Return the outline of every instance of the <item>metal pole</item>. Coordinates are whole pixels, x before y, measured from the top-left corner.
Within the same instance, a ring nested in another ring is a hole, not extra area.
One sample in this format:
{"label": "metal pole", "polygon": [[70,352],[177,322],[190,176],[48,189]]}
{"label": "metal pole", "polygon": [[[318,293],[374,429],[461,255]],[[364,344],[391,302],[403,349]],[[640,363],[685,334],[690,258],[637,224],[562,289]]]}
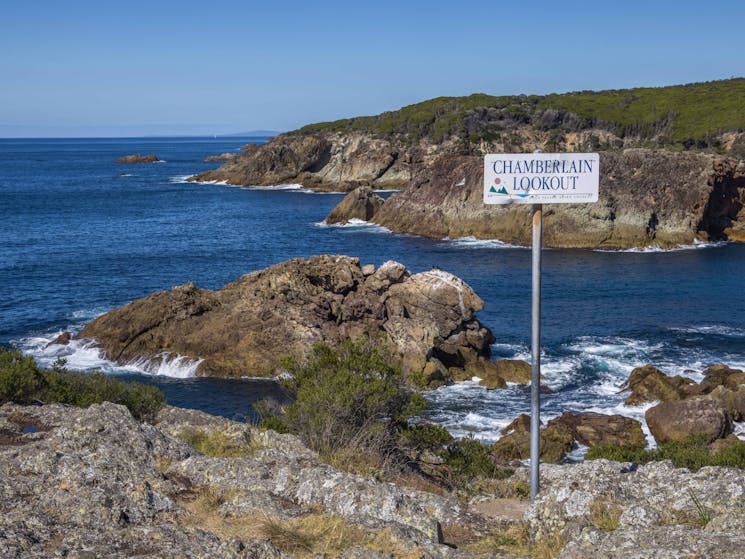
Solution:
{"label": "metal pole", "polygon": [[530,441],[530,461],[531,503],[534,502],[539,490],[540,433],[540,361],[541,343],[540,339],[541,319],[541,262],[542,240],[542,204],[533,204],[532,209],[532,304],[531,357],[532,361],[531,374],[531,418]]}

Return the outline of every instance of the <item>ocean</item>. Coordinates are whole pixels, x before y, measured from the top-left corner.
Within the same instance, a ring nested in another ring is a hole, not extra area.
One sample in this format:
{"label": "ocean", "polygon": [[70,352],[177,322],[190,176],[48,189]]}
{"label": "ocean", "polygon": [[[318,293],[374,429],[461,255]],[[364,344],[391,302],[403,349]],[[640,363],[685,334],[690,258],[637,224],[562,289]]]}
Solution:
{"label": "ocean", "polygon": [[[259,189],[184,182],[185,177],[220,165],[202,162],[205,156],[238,151],[240,145],[266,138],[164,138],[0,140],[0,344],[17,347],[46,365],[65,357],[69,369],[99,370],[161,386],[170,403],[239,419],[252,419],[251,402],[263,397],[283,398],[278,386],[270,381],[195,378],[190,367],[176,360],[154,371],[140,363],[121,368],[102,359],[95,349],[75,342],[67,348],[46,345],[64,330],[76,331],[95,316],[140,297],[190,281],[201,287],[217,289],[242,275],[291,258],[326,253],[359,256],[363,264],[397,260],[416,272],[438,267],[464,278],[486,303],[479,317],[498,338],[492,348],[495,358],[529,359],[531,256],[528,249],[474,239],[435,240],[397,234],[363,222],[340,227],[323,225],[324,217],[344,195],[311,193],[294,184]],[[698,244],[671,251],[544,250],[543,260],[543,375],[552,393],[542,396],[542,419],[549,419],[565,411],[596,411],[642,418],[646,406],[625,407],[620,389],[633,368],[650,362],[668,374],[682,374],[700,380],[702,368],[718,362],[745,369],[745,244]],[[529,389],[518,385],[491,392],[468,380],[427,393],[432,405],[426,416],[459,436],[471,435],[491,443],[514,417],[529,410]],[[136,152],[157,154],[165,162],[142,165],[115,164],[116,157]]]}

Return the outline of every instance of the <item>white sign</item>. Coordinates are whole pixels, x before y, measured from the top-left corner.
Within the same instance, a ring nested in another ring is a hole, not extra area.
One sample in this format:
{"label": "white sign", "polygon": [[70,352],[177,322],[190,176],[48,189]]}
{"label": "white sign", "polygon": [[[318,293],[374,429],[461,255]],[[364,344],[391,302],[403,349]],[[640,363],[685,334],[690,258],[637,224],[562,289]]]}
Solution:
{"label": "white sign", "polygon": [[597,153],[532,153],[530,154],[489,154],[485,156],[484,179],[484,204],[584,203],[597,202],[599,189],[599,157]]}

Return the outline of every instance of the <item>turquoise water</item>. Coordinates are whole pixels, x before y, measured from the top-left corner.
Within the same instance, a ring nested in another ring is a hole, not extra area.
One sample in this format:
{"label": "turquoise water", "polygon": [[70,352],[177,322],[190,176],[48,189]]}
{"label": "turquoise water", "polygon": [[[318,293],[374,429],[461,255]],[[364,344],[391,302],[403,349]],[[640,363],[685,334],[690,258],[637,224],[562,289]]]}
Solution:
{"label": "turquoise water", "polygon": [[[175,363],[158,371],[143,372],[142,367],[117,367],[104,361],[90,348],[45,349],[46,343],[63,330],[76,329],[99,314],[157,290],[192,281],[201,287],[216,289],[242,275],[289,258],[324,253],[350,254],[377,265],[392,258],[419,272],[436,266],[464,278],[486,302],[480,318],[496,335],[495,356],[528,358],[530,330],[530,250],[470,239],[436,240],[393,234],[375,226],[327,227],[320,223],[342,195],[310,193],[296,187],[263,189],[184,183],[184,177],[219,165],[201,161],[207,155],[237,150],[241,144],[262,139],[152,138],[146,139],[46,140],[0,140],[0,343],[21,348],[48,364],[62,355],[73,369],[101,368],[113,374],[131,375],[162,386],[171,402],[233,417],[246,417],[252,400],[277,388],[270,383],[177,377],[190,374],[188,368]],[[702,246],[670,252],[601,252],[586,250],[545,250],[544,255],[543,341],[545,381],[555,392],[544,397],[545,418],[569,410],[619,411],[640,418],[644,408],[625,408],[617,391],[633,367],[651,362],[670,374],[686,373],[694,377],[708,364],[722,362],[745,368],[745,245]],[[500,428],[529,407],[528,392],[521,386],[491,393],[469,382],[433,391],[431,417],[460,435],[470,432],[492,441]],[[119,165],[113,159],[134,152],[155,153],[166,162],[147,165]]]}

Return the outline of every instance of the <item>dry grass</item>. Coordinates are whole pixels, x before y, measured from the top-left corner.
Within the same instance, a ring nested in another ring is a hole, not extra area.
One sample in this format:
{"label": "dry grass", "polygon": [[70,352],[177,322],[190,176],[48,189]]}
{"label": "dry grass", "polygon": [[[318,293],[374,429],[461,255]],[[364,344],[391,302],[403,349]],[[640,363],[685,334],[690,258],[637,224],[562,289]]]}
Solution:
{"label": "dry grass", "polygon": [[199,452],[207,456],[225,458],[231,458],[249,456],[253,454],[257,449],[257,445],[252,442],[254,441],[242,440],[238,437],[232,436],[224,430],[214,429],[209,430],[189,428],[181,431],[178,435],[179,437]]}
{"label": "dry grass", "polygon": [[620,518],[623,511],[622,507],[609,498],[596,498],[590,505],[590,520],[596,528],[609,532],[616,530],[620,524]]}
{"label": "dry grass", "polygon": [[530,537],[529,526],[525,521],[513,525],[503,531],[494,533],[478,541],[466,546],[467,551],[478,554],[507,553],[532,559],[553,559],[558,556],[566,543],[560,533],[556,532],[547,538],[533,542]]}
{"label": "dry grass", "polygon": [[389,530],[371,530],[350,524],[341,516],[318,513],[287,519],[270,517],[264,514],[226,515],[221,512],[222,505],[235,497],[235,493],[223,491],[213,486],[206,486],[199,489],[188,498],[179,498],[179,504],[189,513],[180,519],[182,525],[206,530],[223,539],[234,537],[244,540],[255,539],[268,539],[280,549],[302,559],[309,559],[316,556],[335,557],[354,546],[387,552],[404,559],[417,559],[425,556],[420,552],[404,548],[391,534]]}

